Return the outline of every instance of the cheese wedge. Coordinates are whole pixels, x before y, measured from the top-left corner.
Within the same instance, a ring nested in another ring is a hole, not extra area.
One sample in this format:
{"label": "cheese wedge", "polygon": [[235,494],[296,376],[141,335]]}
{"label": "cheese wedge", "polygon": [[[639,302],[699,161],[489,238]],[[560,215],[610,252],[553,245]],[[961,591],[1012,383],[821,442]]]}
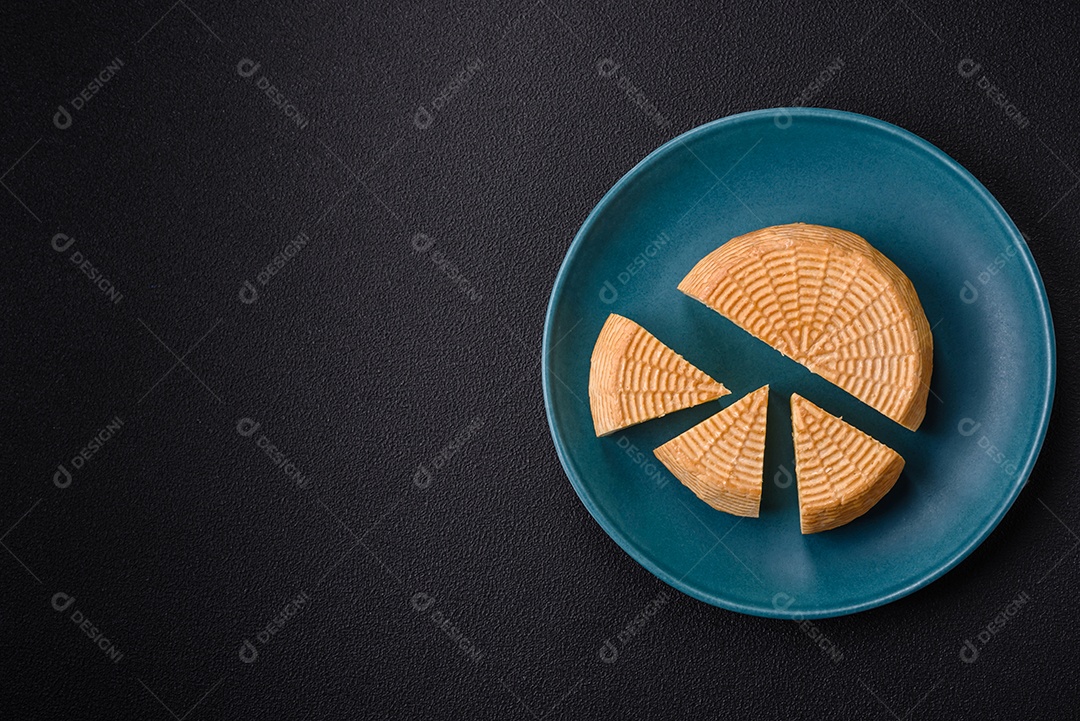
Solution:
{"label": "cheese wedge", "polygon": [[895,451],[794,393],[791,398],[792,418],[801,530],[803,534],[815,533],[839,527],[864,514],[893,487],[905,464],[904,459]]}
{"label": "cheese wedge", "polygon": [[681,291],[712,308],[786,356],[792,358],[905,427],[915,431],[924,418],[932,368],[932,340],[930,327],[913,285],[898,267],[857,234],[830,227],[798,223],[764,228],[733,239],[703,258],[678,285]]}
{"label": "cheese wedge", "polygon": [[739,516],[758,517],[762,490],[762,474],[767,412],[768,386],[764,386],[656,449],[653,453],[677,478],[703,501],[715,509]]}
{"label": "cheese wedge", "polygon": [[726,388],[692,365],[635,322],[616,314],[611,314],[602,328],[592,352],[589,385],[590,404],[596,435],[603,436],[623,428],[719,398],[730,393]]}

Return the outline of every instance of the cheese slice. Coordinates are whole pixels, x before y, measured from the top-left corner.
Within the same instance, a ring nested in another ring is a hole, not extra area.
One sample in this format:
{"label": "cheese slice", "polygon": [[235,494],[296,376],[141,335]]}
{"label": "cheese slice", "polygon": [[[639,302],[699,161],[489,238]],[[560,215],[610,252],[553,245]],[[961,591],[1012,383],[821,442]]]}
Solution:
{"label": "cheese slice", "polygon": [[864,514],[893,487],[905,464],[904,459],[895,451],[794,393],[791,398],[792,418],[801,530],[804,535],[829,530],[843,525]]}
{"label": "cheese slice", "polygon": [[898,267],[858,235],[835,228],[798,223],[764,228],[733,239],[703,258],[681,282],[678,289],[717,311],[785,355],[792,358],[905,427],[915,431],[924,418],[932,368],[932,340],[930,327],[913,285]]}
{"label": "cheese slice", "polygon": [[762,488],[762,474],[767,412],[768,386],[764,386],[656,449],[653,453],[678,479],[702,500],[714,508],[737,516],[758,517]]}
{"label": "cheese slice", "polygon": [[623,428],[719,398],[730,393],[725,387],[692,365],[635,322],[616,314],[611,314],[602,328],[591,356],[589,387],[590,404],[596,435],[603,436]]}

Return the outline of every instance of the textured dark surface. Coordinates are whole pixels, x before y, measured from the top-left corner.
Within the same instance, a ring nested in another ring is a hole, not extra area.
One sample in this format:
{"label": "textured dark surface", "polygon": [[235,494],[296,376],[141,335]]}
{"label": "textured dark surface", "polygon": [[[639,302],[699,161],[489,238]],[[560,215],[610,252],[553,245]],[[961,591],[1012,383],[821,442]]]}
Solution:
{"label": "textured dark surface", "polygon": [[[1071,717],[1080,699],[1075,662],[1080,513],[1076,493],[1076,232],[1080,152],[1075,85],[1080,12],[1064,4],[1015,7],[920,2],[592,6],[561,2],[410,7],[282,2],[229,8],[199,0],[146,3],[29,3],[2,11],[0,48],[5,74],[0,207],[9,253],[1,265],[4,396],[0,698],[1,718],[292,718],[487,717],[960,718]],[[663,586],[614,545],[578,502],[557,461],[544,419],[538,351],[548,293],[573,233],[602,194],[645,154],[677,133],[729,113],[792,103],[807,88],[807,104],[861,112],[898,124],[937,144],[981,179],[1028,236],[1053,306],[1060,357],[1054,418],[1036,472],[1005,521],[969,559],[931,587],[879,610],[807,625],[745,617],[703,605]],[[116,416],[122,428],[60,489],[52,477]],[[657,124],[596,67],[609,57],[669,122]],[[968,664],[959,651],[1022,593],[1029,598]],[[120,68],[60,130],[53,117],[110,64]],[[310,240],[263,286],[257,274],[302,231]],[[70,259],[78,251],[123,294],[113,303]],[[304,489],[257,446],[263,436],[296,463]],[[302,128],[257,87],[263,76],[308,120]],[[122,655],[114,662],[70,618],[76,610]],[[265,644],[256,636],[295,598],[308,599]],[[1018,123],[978,85],[985,75],[1026,119]],[[599,651],[628,627],[636,630],[610,664]],[[260,292],[254,304],[239,301],[246,280]],[[252,664],[239,658],[246,638],[260,653]],[[60,232],[76,240],[62,253],[49,243]],[[843,654],[838,661],[816,643],[821,633]],[[250,437],[236,430],[244,417],[262,424]],[[469,641],[456,641],[436,624],[442,617]],[[261,65],[248,78],[237,71],[245,57]],[[463,72],[447,103],[434,100]],[[839,58],[843,68],[811,86]]]}

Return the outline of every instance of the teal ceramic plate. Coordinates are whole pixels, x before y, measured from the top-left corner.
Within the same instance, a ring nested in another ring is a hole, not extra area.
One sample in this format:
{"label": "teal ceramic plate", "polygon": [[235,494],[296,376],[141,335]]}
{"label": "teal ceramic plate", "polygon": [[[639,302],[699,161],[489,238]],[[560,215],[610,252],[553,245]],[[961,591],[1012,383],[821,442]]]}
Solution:
{"label": "teal ceramic plate", "polygon": [[[705,602],[740,612],[783,619],[839,616],[882,605],[924,586],[956,565],[992,532],[1026,483],[1044,438],[1053,397],[1055,353],[1051,316],[1041,279],[1023,237],[995,199],[971,174],[933,145],[897,127],[868,117],[833,110],[794,108],[751,112],[710,122],[663,145],[624,176],[592,211],[570,247],[550,299],[543,344],[543,384],[549,424],[561,462],[582,502],[610,536],[637,561],[668,584]],[[934,366],[927,417],[917,432],[908,431],[753,338],[723,317],[677,291],[677,284],[700,258],[734,236],[767,226],[798,221],[840,227],[860,234],[890,258],[911,278],[934,330]],[[789,394],[795,391],[896,449],[907,461],[894,489],[867,514],[842,528],[810,536],[800,535],[789,412]],[[597,439],[594,435],[588,403],[589,356],[603,322],[614,311],[636,321],[733,392],[722,399]],[[742,520],[711,509],[678,482],[654,457],[651,450],[767,382],[771,385],[761,517]]]}

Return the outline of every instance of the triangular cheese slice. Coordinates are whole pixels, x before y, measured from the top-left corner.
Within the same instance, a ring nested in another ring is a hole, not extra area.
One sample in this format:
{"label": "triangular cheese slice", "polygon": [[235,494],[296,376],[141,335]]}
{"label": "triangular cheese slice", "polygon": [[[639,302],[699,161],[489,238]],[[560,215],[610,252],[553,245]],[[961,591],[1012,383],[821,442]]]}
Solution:
{"label": "triangular cheese slice", "polygon": [[892,488],[904,467],[904,459],[895,451],[794,393],[791,398],[793,437],[794,441],[801,530],[804,535],[829,530],[845,524],[864,514]]}
{"label": "triangular cheese slice", "polygon": [[764,228],[729,241],[700,261],[678,286],[681,291],[707,305],[763,341],[909,429],[917,429],[925,414],[932,364],[932,339],[929,325],[911,281],[891,261],[856,234],[830,227],[798,223]]}
{"label": "triangular cheese slice", "polygon": [[589,385],[590,406],[597,436],[604,436],[620,429],[709,401],[731,393],[726,388],[692,365],[635,322],[612,313],[603,326],[592,352]]}
{"label": "triangular cheese slice", "polygon": [[656,449],[653,453],[678,479],[702,500],[714,508],[737,516],[758,517],[762,488],[762,474],[767,412],[768,386],[764,386]]}

